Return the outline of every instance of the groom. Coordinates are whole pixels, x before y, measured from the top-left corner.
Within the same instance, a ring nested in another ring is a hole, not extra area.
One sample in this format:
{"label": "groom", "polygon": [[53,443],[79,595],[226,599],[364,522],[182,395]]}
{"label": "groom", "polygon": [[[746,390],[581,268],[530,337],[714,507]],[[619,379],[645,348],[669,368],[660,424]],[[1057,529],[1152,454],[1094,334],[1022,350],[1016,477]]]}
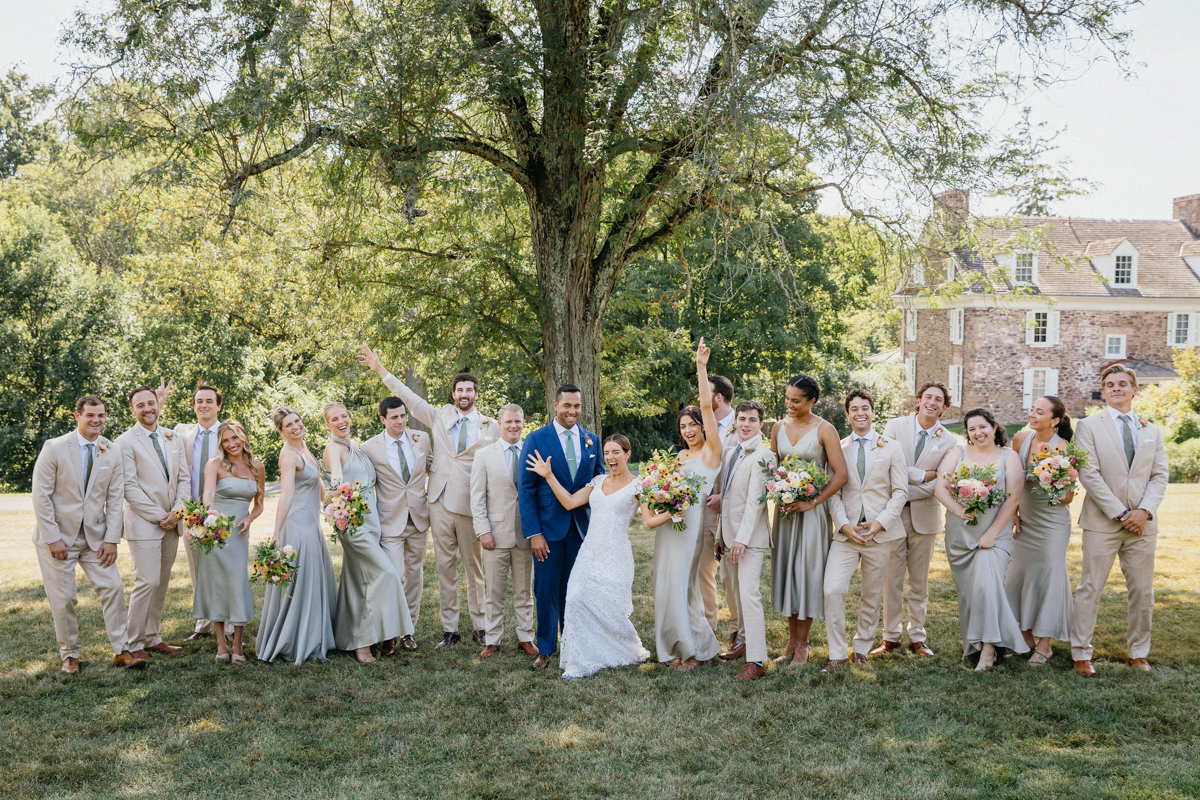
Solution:
{"label": "groom", "polygon": [[[527,468],[519,471],[519,506],[523,536],[529,540],[536,562],[534,566],[534,585],[537,613],[536,641],[539,655],[532,665],[535,670],[546,667],[557,649],[559,629],[564,620],[566,590],[570,573],[587,530],[590,513],[586,505],[573,510],[564,509],[545,480]],[[535,452],[548,461],[560,484],[574,494],[603,472],[598,438],[577,424],[581,411],[581,390],[571,383],[558,387],[553,409],[555,416],[553,420],[527,437],[521,452],[521,466]]]}

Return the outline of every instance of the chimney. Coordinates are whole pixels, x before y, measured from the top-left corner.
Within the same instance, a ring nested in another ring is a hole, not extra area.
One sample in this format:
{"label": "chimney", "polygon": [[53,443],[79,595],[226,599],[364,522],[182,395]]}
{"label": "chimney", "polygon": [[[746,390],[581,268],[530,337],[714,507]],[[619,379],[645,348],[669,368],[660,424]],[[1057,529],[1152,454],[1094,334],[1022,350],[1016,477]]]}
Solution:
{"label": "chimney", "polygon": [[949,232],[957,233],[966,221],[969,215],[969,196],[967,192],[956,189],[950,189],[934,195],[935,205],[935,211],[946,215]]}
{"label": "chimney", "polygon": [[1172,217],[1184,223],[1195,236],[1200,237],[1200,193],[1187,196],[1174,198]]}

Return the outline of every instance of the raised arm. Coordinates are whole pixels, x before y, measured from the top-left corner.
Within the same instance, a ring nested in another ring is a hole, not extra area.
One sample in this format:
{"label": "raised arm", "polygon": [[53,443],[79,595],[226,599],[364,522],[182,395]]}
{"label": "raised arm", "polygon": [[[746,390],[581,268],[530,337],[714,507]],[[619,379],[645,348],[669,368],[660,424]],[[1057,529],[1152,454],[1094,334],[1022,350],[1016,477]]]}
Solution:
{"label": "raised arm", "polygon": [[438,425],[439,410],[413,391],[383,366],[377,354],[365,345],[360,345],[359,359],[361,363],[377,373],[386,387],[397,397],[403,401],[413,417],[431,429]]}
{"label": "raised arm", "polygon": [[698,344],[696,357],[699,403],[701,409],[705,439],[702,460],[705,465],[711,469],[720,466],[723,454],[723,449],[718,425],[712,405],[712,394],[707,374],[707,365],[711,352],[701,336]]}
{"label": "raised arm", "polygon": [[560,503],[565,509],[570,510],[586,505],[589,501],[593,486],[589,484],[573,494],[567,491],[561,484],[553,473],[550,466],[550,457],[542,459],[539,452],[535,451],[527,457],[527,471],[533,472],[544,478]]}

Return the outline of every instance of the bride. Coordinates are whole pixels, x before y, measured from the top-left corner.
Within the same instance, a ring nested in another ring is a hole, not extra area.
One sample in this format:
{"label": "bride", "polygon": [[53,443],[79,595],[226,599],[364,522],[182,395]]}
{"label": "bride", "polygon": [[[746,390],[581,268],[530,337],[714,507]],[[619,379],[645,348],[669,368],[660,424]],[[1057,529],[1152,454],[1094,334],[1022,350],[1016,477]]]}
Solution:
{"label": "bride", "polygon": [[[638,664],[650,657],[631,621],[634,562],[628,529],[633,513],[638,510],[637,479],[627,468],[632,446],[624,435],[616,434],[605,439],[602,453],[610,474],[597,476],[590,484],[573,494],[568,493],[552,474],[549,457],[543,460],[537,451],[528,458],[528,469],[545,478],[561,504],[569,510],[590,503],[591,515],[587,535],[582,544],[568,582],[560,663],[564,678],[575,679],[590,675],[604,668]],[[643,519],[651,528],[670,520],[670,514],[653,514],[643,503],[641,510]]]}

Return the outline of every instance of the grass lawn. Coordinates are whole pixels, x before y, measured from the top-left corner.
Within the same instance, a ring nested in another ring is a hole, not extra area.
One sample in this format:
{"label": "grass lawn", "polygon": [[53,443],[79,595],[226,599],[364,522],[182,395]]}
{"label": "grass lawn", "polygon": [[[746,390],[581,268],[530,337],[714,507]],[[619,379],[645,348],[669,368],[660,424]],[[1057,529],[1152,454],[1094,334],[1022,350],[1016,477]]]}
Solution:
{"label": "grass lawn", "polygon": [[[830,677],[818,674],[827,654],[822,624],[813,626],[813,662],[802,668],[776,668],[752,685],[728,681],[740,665],[707,666],[683,675],[654,664],[606,672],[574,684],[527,668],[529,659],[517,654],[511,618],[502,655],[481,663],[472,644],[438,652],[437,589],[430,550],[418,652],[362,667],[344,653],[325,663],[217,665],[212,640],[187,644],[180,657],[156,659],[143,673],[112,669],[97,604],[90,587],[80,591],[81,674],[61,676],[52,626],[33,551],[28,496],[0,495],[0,797],[465,797],[488,798],[662,797],[1049,798],[1180,798],[1200,796],[1200,533],[1191,514],[1200,503],[1200,486],[1173,485],[1162,509],[1152,674],[1124,667],[1124,583],[1115,570],[1105,595],[1097,635],[1097,678],[1087,681],[1072,673],[1068,646],[1059,643],[1052,664],[1036,671],[1016,657],[979,676],[961,661],[953,583],[940,545],[934,561],[929,631],[936,658],[921,661],[905,652]],[[651,534],[639,526],[633,536],[638,567],[633,621],[652,650]],[[183,555],[175,564],[164,634],[179,644],[191,630],[191,594]],[[785,621],[773,613],[767,620],[772,653],[779,653],[786,639]],[[1072,581],[1079,579],[1078,533],[1070,552]],[[262,537],[271,529],[272,504],[252,535]],[[129,582],[132,568],[122,546],[120,567]]]}

